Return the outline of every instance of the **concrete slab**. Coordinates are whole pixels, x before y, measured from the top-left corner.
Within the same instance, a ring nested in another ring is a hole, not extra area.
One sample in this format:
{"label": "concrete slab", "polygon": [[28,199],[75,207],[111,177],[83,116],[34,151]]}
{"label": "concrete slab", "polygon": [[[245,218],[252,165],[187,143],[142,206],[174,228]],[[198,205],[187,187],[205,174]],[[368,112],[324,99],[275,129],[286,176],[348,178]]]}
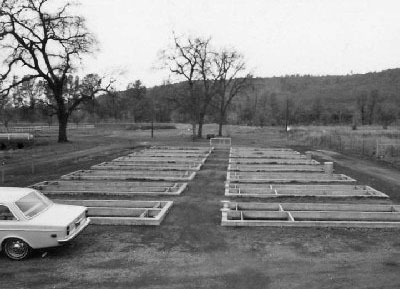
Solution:
{"label": "concrete slab", "polygon": [[100,195],[121,196],[134,196],[138,195],[151,196],[165,195],[176,196],[181,194],[187,187],[187,183],[165,182],[150,182],[108,181],[85,181],[63,180],[58,180],[54,181],[45,181],[29,186],[40,191],[46,195],[79,195],[96,196]]}
{"label": "concrete slab", "polygon": [[232,197],[276,198],[301,197],[335,198],[351,198],[355,197],[360,198],[388,198],[387,195],[369,186],[345,185],[288,185],[266,184],[247,184],[233,183],[231,184],[227,183],[225,189],[225,196]]}
{"label": "concrete slab", "polygon": [[316,172],[266,172],[262,173],[256,172],[231,172],[227,171],[227,181],[233,183],[341,183],[348,184],[355,183],[355,180],[345,175],[341,174],[328,174]]}
{"label": "concrete slab", "polygon": [[118,200],[69,200],[57,199],[53,201],[57,203],[75,205],[79,205],[88,207],[88,214],[91,220],[91,224],[98,225],[160,225],[167,213],[173,205],[173,201],[140,201]]}
{"label": "concrete slab", "polygon": [[61,179],[66,180],[124,180],[128,181],[137,180],[143,180],[166,181],[180,181],[184,182],[192,180],[195,176],[195,172],[189,171],[145,171],[113,170],[79,170],[63,176],[62,175]]}
{"label": "concrete slab", "polygon": [[400,206],[394,205],[375,205],[353,204],[331,204],[309,203],[243,203],[223,201],[221,226],[270,226],[325,227],[365,227],[378,228],[395,227],[400,228]]}

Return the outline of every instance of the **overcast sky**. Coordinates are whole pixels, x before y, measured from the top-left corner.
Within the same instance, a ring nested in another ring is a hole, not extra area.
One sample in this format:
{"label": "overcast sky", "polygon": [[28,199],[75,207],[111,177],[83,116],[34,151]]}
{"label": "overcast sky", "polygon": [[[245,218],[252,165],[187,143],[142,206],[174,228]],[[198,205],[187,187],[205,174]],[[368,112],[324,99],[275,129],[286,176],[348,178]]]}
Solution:
{"label": "overcast sky", "polygon": [[140,79],[148,86],[158,85],[168,78],[168,73],[153,68],[156,63],[158,51],[172,42],[172,31],[179,35],[211,36],[216,45],[234,47],[245,55],[248,67],[256,76],[265,77],[293,74],[310,74],[314,75],[362,73],[400,67],[400,1],[372,0],[243,0],[151,0],[81,0],[80,13],[87,18],[89,27],[96,35],[99,41],[100,50],[95,57],[85,60],[86,72],[113,73],[122,72],[120,86],[124,86],[130,81]]}

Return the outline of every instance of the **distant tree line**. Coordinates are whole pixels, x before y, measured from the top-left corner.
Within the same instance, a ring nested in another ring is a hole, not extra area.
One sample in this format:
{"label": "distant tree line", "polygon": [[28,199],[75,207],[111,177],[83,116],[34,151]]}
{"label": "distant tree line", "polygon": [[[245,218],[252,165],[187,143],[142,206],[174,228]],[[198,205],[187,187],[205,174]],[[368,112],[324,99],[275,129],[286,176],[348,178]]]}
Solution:
{"label": "distant tree line", "polygon": [[[360,125],[379,124],[386,128],[400,117],[400,101],[396,94],[388,92],[387,87],[380,85],[380,90],[373,88],[369,89],[354,85],[356,89],[351,90],[345,97],[340,92],[333,97],[328,88],[329,84],[324,77],[314,77],[311,82],[308,76],[287,76],[268,80],[272,83],[264,83],[265,79],[251,79],[235,97],[231,102],[224,115],[224,123],[259,126],[284,126],[287,120],[289,125],[351,125],[355,128]],[[177,122],[192,123],[194,118],[191,106],[191,100],[188,96],[188,83],[184,81],[174,84],[166,82],[161,85],[149,88],[145,87],[139,79],[127,85],[126,90],[118,91],[111,89],[83,102],[72,112],[70,120],[77,124],[83,122]],[[0,103],[0,121],[6,126],[11,122],[21,121],[26,122],[45,122],[49,124],[55,123],[57,110],[46,95],[50,92],[43,81],[31,80],[16,86],[10,97]],[[91,74],[81,78],[68,74],[65,91],[72,97],[100,80],[100,76]],[[203,116],[202,123],[218,123],[221,119],[221,113],[217,102],[219,98],[215,97],[210,101],[209,106]],[[193,97],[202,100],[204,96],[204,84],[196,80],[193,86]],[[295,83],[299,83],[299,79],[308,80],[308,94],[304,94],[304,86]],[[335,87],[347,82],[345,75],[338,82],[334,79]],[[15,77],[14,82],[19,80]],[[309,89],[315,87],[319,89]]]}
{"label": "distant tree line", "polygon": [[253,79],[252,88],[236,99],[229,113],[229,119],[231,123],[260,126],[269,125],[277,125],[284,126],[287,121],[291,125],[352,125],[354,129],[359,125],[366,125],[379,124],[385,128],[397,120],[400,116],[400,68],[376,73],[370,73],[362,75],[332,76],[321,76],[317,77],[294,75],[289,76],[258,79]]}

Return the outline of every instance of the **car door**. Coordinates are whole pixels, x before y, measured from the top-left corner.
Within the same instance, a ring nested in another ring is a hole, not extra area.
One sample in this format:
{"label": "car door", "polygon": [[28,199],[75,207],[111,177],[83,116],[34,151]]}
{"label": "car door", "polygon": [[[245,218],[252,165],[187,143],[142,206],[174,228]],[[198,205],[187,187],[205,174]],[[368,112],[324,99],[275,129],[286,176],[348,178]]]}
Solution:
{"label": "car door", "polygon": [[18,221],[17,217],[14,215],[8,206],[4,204],[0,204],[0,241],[1,241],[8,236],[9,236],[12,231],[15,230],[16,224]]}

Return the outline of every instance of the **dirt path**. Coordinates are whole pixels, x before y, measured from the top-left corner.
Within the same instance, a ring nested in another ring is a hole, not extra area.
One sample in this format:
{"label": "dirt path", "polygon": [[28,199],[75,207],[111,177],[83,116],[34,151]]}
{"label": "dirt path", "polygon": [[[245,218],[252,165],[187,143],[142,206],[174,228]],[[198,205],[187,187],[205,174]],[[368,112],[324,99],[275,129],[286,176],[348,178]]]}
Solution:
{"label": "dirt path", "polygon": [[312,151],[313,156],[326,161],[333,161],[336,169],[349,175],[354,178],[360,183],[372,186],[388,194],[393,201],[400,202],[400,171],[378,162],[377,161],[365,160],[341,154],[336,152],[324,150]]}
{"label": "dirt path", "polygon": [[[118,143],[116,144],[101,145],[88,148],[83,148],[75,151],[65,152],[50,156],[45,153],[39,154],[33,158],[26,155],[16,156],[11,162],[7,163],[1,167],[4,175],[3,180],[0,180],[2,186],[27,186],[40,181],[58,179],[61,175],[80,169],[88,169],[92,165],[109,160],[132,151],[132,146],[131,148],[125,143]],[[25,176],[22,179],[21,175]]]}

